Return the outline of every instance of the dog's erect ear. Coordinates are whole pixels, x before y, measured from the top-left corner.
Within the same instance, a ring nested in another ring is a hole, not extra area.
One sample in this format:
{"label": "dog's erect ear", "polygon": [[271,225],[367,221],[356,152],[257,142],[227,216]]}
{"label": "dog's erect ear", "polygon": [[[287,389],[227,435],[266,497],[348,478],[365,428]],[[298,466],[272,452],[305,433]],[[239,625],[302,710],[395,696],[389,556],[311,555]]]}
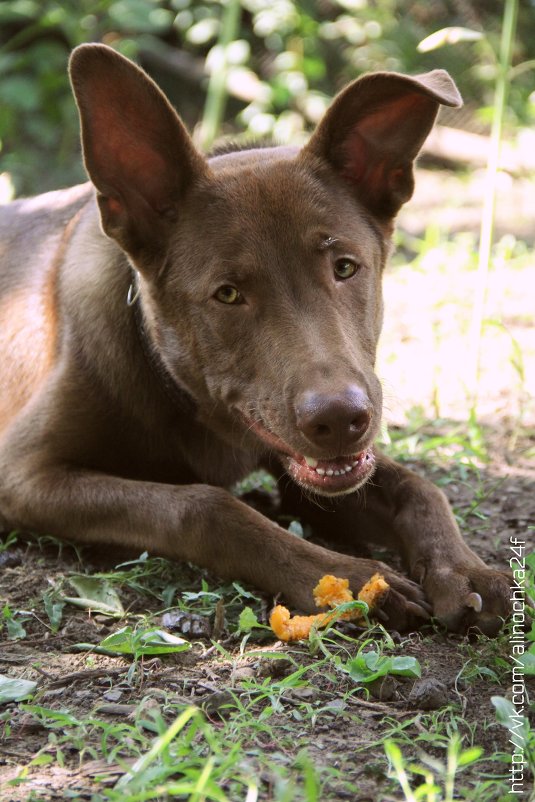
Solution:
{"label": "dog's erect ear", "polygon": [[207,170],[207,164],[195,148],[183,124],[165,96],[148,76],[130,61],[105,45],[80,45],[73,51],[70,61],[70,76],[80,115],[84,159],[87,171],[98,192],[98,199],[104,231],[133,256],[157,252],[165,222],[175,218],[179,200],[190,184]]}
{"label": "dog's erect ear", "polygon": [[353,187],[359,198],[376,216],[385,221],[391,220],[397,213],[402,204],[410,198],[414,189],[413,162],[432,127],[440,104],[456,107],[462,106],[462,100],[453,81],[444,70],[437,70],[415,77],[393,73],[373,73],[356,80],[336,97],[303,151],[303,157],[314,156],[328,163]]}

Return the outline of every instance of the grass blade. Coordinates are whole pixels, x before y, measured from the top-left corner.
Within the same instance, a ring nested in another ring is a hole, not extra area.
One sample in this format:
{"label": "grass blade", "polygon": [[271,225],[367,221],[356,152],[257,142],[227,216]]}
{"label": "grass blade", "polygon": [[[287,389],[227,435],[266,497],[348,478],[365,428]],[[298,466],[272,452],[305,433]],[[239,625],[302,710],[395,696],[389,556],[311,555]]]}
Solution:
{"label": "grass blade", "polygon": [[169,745],[176,736],[185,726],[191,718],[199,714],[198,708],[194,706],[190,706],[183,711],[175,720],[164,733],[155,740],[150,750],[139,758],[128,772],[119,779],[114,789],[123,788],[131,781],[145,770],[156,760]]}

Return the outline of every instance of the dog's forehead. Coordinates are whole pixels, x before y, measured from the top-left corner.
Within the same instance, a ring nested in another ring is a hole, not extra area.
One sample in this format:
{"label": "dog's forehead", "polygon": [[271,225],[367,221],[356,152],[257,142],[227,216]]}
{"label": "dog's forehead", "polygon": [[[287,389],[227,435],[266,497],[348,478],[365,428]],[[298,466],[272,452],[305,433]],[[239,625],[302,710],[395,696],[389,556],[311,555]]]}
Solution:
{"label": "dog's forehead", "polygon": [[209,162],[213,178],[211,188],[215,196],[228,205],[238,209],[253,207],[257,210],[273,206],[279,208],[293,202],[292,196],[297,192],[300,196],[302,205],[320,201],[317,184],[311,172],[303,168],[298,161],[298,149],[277,147],[234,152],[213,158]]}
{"label": "dog's forehead", "polygon": [[257,231],[264,229],[275,230],[280,237],[284,237],[284,231],[294,234],[299,230],[325,226],[326,233],[331,234],[331,226],[347,227],[349,234],[354,225],[361,224],[366,215],[362,207],[353,194],[331,170],[301,158],[299,148],[271,147],[233,152],[214,157],[209,161],[212,178],[205,187],[207,194],[205,209],[211,208],[215,217],[221,220],[222,212],[227,226],[232,226],[232,221],[253,226]]}
{"label": "dog's forehead", "polygon": [[246,168],[262,164],[267,164],[295,160],[299,153],[299,148],[291,146],[267,146],[263,147],[251,147],[222,149],[209,158],[210,169],[216,174],[227,173],[241,167]]}

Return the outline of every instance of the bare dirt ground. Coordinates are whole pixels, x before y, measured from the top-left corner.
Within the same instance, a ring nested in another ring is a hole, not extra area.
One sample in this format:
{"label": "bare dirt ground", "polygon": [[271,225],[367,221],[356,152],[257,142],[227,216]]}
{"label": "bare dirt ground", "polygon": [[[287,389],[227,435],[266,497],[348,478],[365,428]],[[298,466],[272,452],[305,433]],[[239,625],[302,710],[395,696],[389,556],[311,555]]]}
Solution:
{"label": "bare dirt ground", "polygon": [[[402,653],[419,659],[424,679],[440,682],[438,697],[427,702],[410,697],[415,680],[401,677],[371,695],[334,671],[310,673],[308,688],[285,692],[271,721],[271,734],[251,731],[243,740],[244,759],[255,767],[258,753],[286,756],[289,765],[304,746],[318,767],[337,770],[322,792],[321,802],[347,799],[362,802],[401,801],[388,779],[382,741],[387,734],[403,732],[407,751],[414,758],[420,748],[443,759],[432,732],[460,732],[465,744],[483,746],[486,759],[466,771],[460,787],[481,789],[494,777],[508,777],[509,734],[496,720],[490,697],[509,695],[511,682],[507,643],[452,636],[430,627],[401,638]],[[39,694],[33,703],[68,712],[78,720],[93,714],[110,722],[131,721],[141,702],[147,706],[167,700],[177,704],[199,703],[217,728],[222,705],[230,692],[247,699],[247,682],[286,673],[316,660],[305,645],[284,646],[269,637],[253,644],[254,657],[240,654],[239,641],[227,628],[219,634],[232,659],[217,654],[208,638],[196,638],[188,654],[141,660],[132,672],[130,659],[79,653],[74,644],[100,641],[117,624],[67,605],[59,631],[53,633],[43,607],[43,596],[60,577],[76,571],[108,570],[125,557],[84,549],[81,564],[75,550],[20,539],[0,556],[0,608],[26,611],[25,637],[12,640],[0,632],[0,674],[36,680]],[[467,472],[453,445],[449,458],[446,445],[437,460],[410,456],[410,438],[404,458],[415,468],[441,484],[462,520],[466,540],[489,564],[503,569],[509,558],[509,537],[530,541],[529,524],[535,522],[535,418],[532,397],[535,386],[534,292],[533,264],[527,260],[510,271],[506,259],[491,279],[490,312],[508,325],[486,330],[482,366],[479,416],[489,456],[476,473]],[[418,406],[423,417],[445,419],[424,428],[424,434],[438,436],[467,431],[466,340],[475,274],[459,262],[459,250],[448,252],[438,245],[427,249],[418,269],[395,267],[386,276],[387,321],[379,365],[385,383],[387,416],[393,424],[404,422],[406,411]],[[86,755],[81,757],[80,744],[63,750],[63,761],[33,766],[22,785],[6,786],[39,753],[56,754],[53,733],[17,702],[2,707],[0,726],[0,797],[2,802],[80,800],[101,801],[100,795],[124,770],[117,761],[103,761],[96,734],[88,735]],[[130,589],[124,591],[129,613],[153,615],[159,621],[162,601]],[[202,574],[190,567],[176,571],[177,586],[187,581],[192,590],[200,590]],[[273,799],[274,779],[262,768],[260,799]],[[263,661],[257,653],[264,648],[286,653],[293,662]],[[513,339],[523,356],[522,372],[515,367]],[[457,798],[471,800],[473,791],[461,791]],[[529,800],[529,780],[521,798]],[[498,802],[498,796],[476,797]]]}

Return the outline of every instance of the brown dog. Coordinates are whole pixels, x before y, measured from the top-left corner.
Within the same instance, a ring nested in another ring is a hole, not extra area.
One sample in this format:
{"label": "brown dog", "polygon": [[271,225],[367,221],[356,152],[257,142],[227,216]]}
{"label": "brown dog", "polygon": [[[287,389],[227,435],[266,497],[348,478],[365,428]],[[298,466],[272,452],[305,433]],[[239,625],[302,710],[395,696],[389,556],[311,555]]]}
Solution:
{"label": "brown dog", "polygon": [[[476,623],[483,631],[494,632],[508,611],[508,579],[487,566],[465,546],[441,491],[373,450],[381,416],[381,387],[372,369],[382,320],[381,277],[396,213],[413,192],[413,162],[434,121],[439,104],[458,106],[461,100],[449,75],[439,70],[415,78],[381,72],[358,79],[337,96],[306,147],[253,149],[205,158],[196,150],[178,116],[153,82],[138,68],[105,45],[81,45],[71,56],[71,77],[80,112],[85,163],[92,183],[11,204],[3,209],[0,284],[0,525],[34,530],[87,543],[125,544],[203,566],[223,577],[241,578],[305,611],[312,606],[311,588],[325,572],[349,578],[355,591],[379,568],[392,586],[383,610],[392,626],[409,627],[428,616],[429,601],[436,616],[453,629]],[[347,556],[296,538],[224,489],[262,463],[278,474],[284,507],[312,524],[323,537],[343,542],[373,539],[395,546],[401,553],[412,581],[375,561]]]}

